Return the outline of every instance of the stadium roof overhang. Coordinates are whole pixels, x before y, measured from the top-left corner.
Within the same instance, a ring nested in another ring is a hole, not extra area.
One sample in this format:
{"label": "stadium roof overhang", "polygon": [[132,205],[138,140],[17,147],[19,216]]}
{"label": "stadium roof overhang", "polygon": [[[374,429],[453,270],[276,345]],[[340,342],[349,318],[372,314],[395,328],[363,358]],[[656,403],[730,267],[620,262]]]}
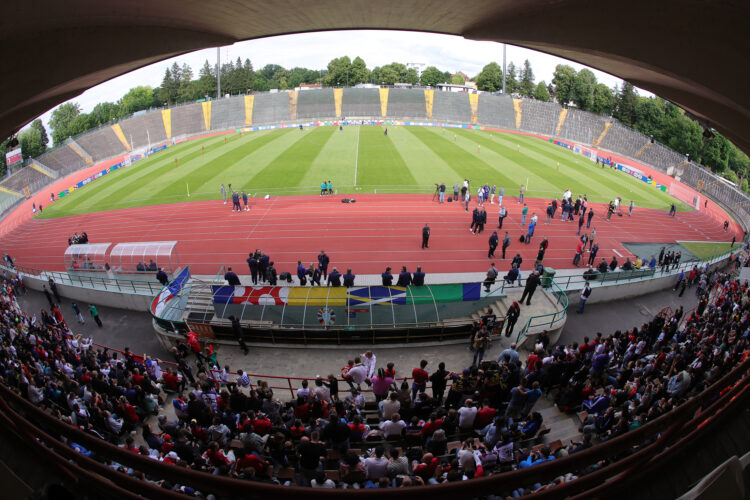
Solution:
{"label": "stadium roof overhang", "polygon": [[590,0],[468,0],[460,2],[441,0],[317,0],[313,2],[240,0],[159,0],[152,2],[133,0],[106,2],[98,0],[37,0],[6,5],[0,38],[6,61],[0,86],[0,136],[6,137],[41,113],[99,83],[142,66],[189,51],[256,38],[300,32],[362,28],[424,31],[458,35],[471,39],[505,42],[565,57],[618,76],[682,106],[750,152],[750,94],[748,87],[750,40],[746,32],[750,3],[745,0],[675,0],[618,2]]}

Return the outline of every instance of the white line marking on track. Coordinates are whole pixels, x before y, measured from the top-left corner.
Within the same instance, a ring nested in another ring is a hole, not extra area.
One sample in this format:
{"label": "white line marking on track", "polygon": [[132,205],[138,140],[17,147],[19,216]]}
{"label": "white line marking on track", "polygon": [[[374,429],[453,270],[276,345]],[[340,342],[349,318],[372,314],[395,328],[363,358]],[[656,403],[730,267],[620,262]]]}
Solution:
{"label": "white line marking on track", "polygon": [[624,256],[617,251],[618,250],[613,249],[614,254],[615,253],[622,258]]}

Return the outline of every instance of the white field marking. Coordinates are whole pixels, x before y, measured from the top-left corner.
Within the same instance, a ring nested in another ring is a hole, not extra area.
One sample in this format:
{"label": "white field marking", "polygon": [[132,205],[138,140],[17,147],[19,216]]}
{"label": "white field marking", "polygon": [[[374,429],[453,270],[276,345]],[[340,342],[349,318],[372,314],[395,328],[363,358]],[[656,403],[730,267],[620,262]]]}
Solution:
{"label": "white field marking", "polygon": [[618,250],[613,249],[614,254],[615,253],[622,258],[624,256],[617,251]]}

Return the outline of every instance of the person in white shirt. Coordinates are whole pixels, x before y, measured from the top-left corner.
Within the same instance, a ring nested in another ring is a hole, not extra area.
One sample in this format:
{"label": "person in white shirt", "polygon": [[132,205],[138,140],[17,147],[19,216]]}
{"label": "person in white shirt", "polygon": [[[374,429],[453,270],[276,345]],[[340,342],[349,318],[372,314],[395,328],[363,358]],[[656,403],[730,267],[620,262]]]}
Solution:
{"label": "person in white shirt", "polygon": [[380,401],[378,405],[380,410],[381,417],[386,420],[390,419],[392,415],[400,410],[400,402],[398,399],[398,394],[395,392],[391,392],[389,398],[384,400]]}
{"label": "person in white shirt", "polygon": [[241,387],[249,387],[250,385],[250,381],[248,376],[242,371],[244,370],[238,370],[237,374],[238,374],[236,381],[237,385]]}
{"label": "person in white shirt", "polygon": [[351,378],[350,385],[354,386],[361,391],[361,385],[367,378],[367,371],[365,367],[361,362],[360,358],[355,358],[355,366],[349,369],[348,373]]}
{"label": "person in white shirt", "polygon": [[472,429],[474,424],[475,419],[478,411],[476,407],[472,406],[473,402],[471,399],[467,399],[464,406],[458,410],[459,416],[459,429]]}
{"label": "person in white shirt", "polygon": [[366,479],[376,481],[383,477],[387,477],[387,466],[389,462],[384,456],[384,446],[380,445],[375,448],[374,456],[364,459],[364,465],[366,473]]}
{"label": "person in white shirt", "polygon": [[308,387],[308,381],[303,379],[301,383],[302,387],[298,389],[297,389],[296,393],[298,398],[302,398],[306,400],[310,397],[310,390]]}
{"label": "person in white shirt", "polygon": [[362,356],[362,362],[366,369],[366,378],[368,379],[372,378],[375,373],[376,365],[376,357],[372,351],[366,351]]}
{"label": "person in white shirt", "polygon": [[324,385],[322,378],[318,377],[315,381],[316,386],[313,392],[313,397],[317,397],[320,400],[327,401],[325,402],[331,403],[331,397],[329,388]]}
{"label": "person in white shirt", "polygon": [[386,420],[386,421],[380,424],[380,428],[383,432],[384,439],[389,439],[392,437],[396,438],[400,438],[403,430],[407,427],[407,424],[403,421],[398,413],[393,413],[390,420]]}

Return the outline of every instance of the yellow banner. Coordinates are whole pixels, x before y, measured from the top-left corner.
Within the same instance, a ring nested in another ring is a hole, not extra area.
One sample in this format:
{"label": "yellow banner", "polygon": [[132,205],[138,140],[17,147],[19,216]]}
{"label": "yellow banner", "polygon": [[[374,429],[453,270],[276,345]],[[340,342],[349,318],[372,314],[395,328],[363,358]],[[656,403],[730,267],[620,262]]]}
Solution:
{"label": "yellow banner", "polygon": [[337,88],[334,91],[336,117],[340,119],[342,112],[342,103],[343,89]]}
{"label": "yellow banner", "polygon": [[381,116],[384,117],[387,115],[388,98],[389,92],[389,88],[379,88],[381,111]]}
{"label": "yellow banner", "polygon": [[201,102],[202,107],[205,129],[207,131],[211,130],[211,115],[212,101]]}
{"label": "yellow banner", "polygon": [[172,135],[171,126],[171,109],[164,109],[161,111],[162,115],[163,123],[167,139],[171,139]]}
{"label": "yellow banner", "polygon": [[244,96],[245,114],[245,125],[252,125],[253,106],[254,102],[254,97],[255,96],[251,95]]}
{"label": "yellow banner", "polygon": [[428,118],[432,118],[433,110],[434,94],[434,90],[430,89],[425,89],[424,93],[425,95],[426,112]]}

